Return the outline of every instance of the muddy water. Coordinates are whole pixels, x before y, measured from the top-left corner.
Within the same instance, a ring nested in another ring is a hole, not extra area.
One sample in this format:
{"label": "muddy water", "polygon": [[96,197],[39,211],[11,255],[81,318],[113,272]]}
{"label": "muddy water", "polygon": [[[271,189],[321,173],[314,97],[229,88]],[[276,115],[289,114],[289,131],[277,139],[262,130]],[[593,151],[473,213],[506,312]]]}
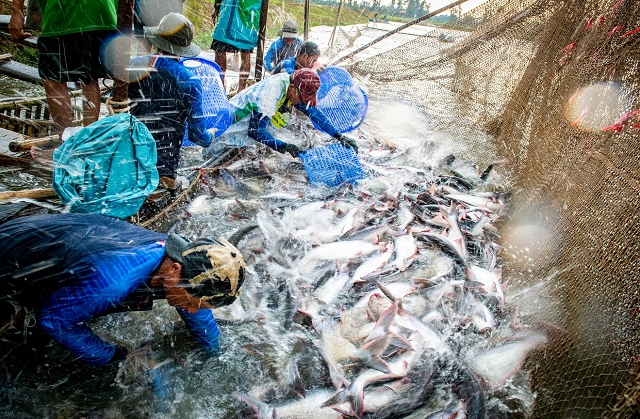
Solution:
{"label": "muddy water", "polygon": [[[158,302],[152,311],[108,315],[93,321],[89,326],[105,339],[139,351],[124,367],[89,367],[72,358],[65,350],[49,340],[31,339],[26,346],[16,345],[0,359],[3,380],[0,389],[0,417],[175,418],[227,418],[252,417],[252,409],[232,395],[236,391],[249,393],[265,402],[276,404],[298,400],[296,375],[308,393],[331,386],[328,369],[318,349],[318,335],[310,328],[293,321],[299,299],[289,286],[299,258],[311,249],[309,237],[281,237],[282,230],[270,232],[267,223],[241,241],[239,247],[248,263],[248,276],[239,304],[239,315],[227,309],[215,311],[222,331],[222,350],[214,356],[202,352],[192,340],[174,310],[164,302]],[[257,147],[249,147],[242,157],[249,163],[261,161],[271,174],[269,178],[248,171],[210,177],[198,205],[186,205],[179,210],[175,230],[188,236],[225,236],[268,215],[274,226],[285,228],[286,215],[303,205],[321,201],[337,203],[347,209],[371,204],[371,199],[382,207],[387,193],[400,195],[420,193],[442,158],[469,149],[470,144],[459,144],[433,129],[455,116],[445,112],[427,113],[410,105],[371,94],[368,120],[353,135],[359,139],[360,155],[367,178],[353,188],[310,187],[300,161]],[[451,259],[431,249],[422,249],[420,257],[399,279],[408,283],[415,277],[428,278],[440,274],[452,265]],[[516,413],[524,413],[533,401],[526,374],[522,374],[498,396],[488,394],[497,413],[504,406],[500,397],[521,400]],[[329,139],[315,130],[302,118],[280,133],[280,138],[305,147],[325,144]],[[462,358],[487,344],[482,335],[470,337],[457,332],[451,334],[449,343]],[[198,146],[183,150],[182,167],[190,167],[202,160]],[[477,177],[476,161],[460,159],[455,163],[458,172]],[[499,189],[505,174],[497,169],[488,181],[488,189]],[[482,138],[487,156],[492,154],[490,140],[478,132],[469,142]],[[291,260],[293,265],[286,271],[277,266]],[[309,216],[308,226],[321,221]],[[345,299],[345,305],[354,303],[354,297]],[[433,409],[445,408],[447,399]],[[37,335],[37,327],[29,330]]]}

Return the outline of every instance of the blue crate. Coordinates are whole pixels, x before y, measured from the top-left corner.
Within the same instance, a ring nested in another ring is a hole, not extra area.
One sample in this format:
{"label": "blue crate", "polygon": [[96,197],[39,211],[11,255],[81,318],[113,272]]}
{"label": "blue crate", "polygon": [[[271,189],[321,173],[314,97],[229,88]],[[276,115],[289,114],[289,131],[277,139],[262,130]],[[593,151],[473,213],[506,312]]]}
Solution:
{"label": "blue crate", "polygon": [[[366,94],[363,89],[355,84],[350,74],[342,68],[336,67],[329,67],[318,73],[321,81],[320,88],[318,92],[318,103],[317,107],[326,115],[339,132],[344,133],[352,131],[362,124],[365,118],[368,110],[368,99]],[[314,124],[319,129],[321,128]]]}
{"label": "blue crate", "polygon": [[339,144],[331,144],[326,146],[313,148],[299,154],[304,164],[310,183],[316,185],[338,186],[344,183],[353,183],[360,179],[364,179],[365,175],[357,155],[354,150],[350,148],[346,148]]}
{"label": "blue crate", "polygon": [[[201,79],[203,89],[202,94],[202,103],[203,115],[200,116],[206,119],[205,124],[207,128],[217,128],[216,137],[220,136],[230,126],[233,121],[233,109],[230,104],[224,87],[221,80],[221,71],[218,65],[214,62],[202,57],[195,57],[191,58],[182,58],[181,63],[195,75]],[[195,145],[189,139],[186,131],[182,146],[188,146]]]}

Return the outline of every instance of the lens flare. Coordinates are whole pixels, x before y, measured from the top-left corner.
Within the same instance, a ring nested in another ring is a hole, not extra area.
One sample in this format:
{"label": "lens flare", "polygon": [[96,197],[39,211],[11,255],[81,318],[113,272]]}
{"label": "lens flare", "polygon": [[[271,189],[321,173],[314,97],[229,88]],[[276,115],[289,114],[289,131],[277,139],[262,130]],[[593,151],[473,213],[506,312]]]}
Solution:
{"label": "lens flare", "polygon": [[613,82],[599,82],[578,89],[568,101],[565,113],[565,117],[574,126],[583,130],[591,132],[598,132],[603,128],[611,125],[621,116],[630,110],[632,105],[632,99],[624,87],[617,83]]}
{"label": "lens flare", "polygon": [[138,69],[134,70],[130,68],[130,58],[134,56],[140,51],[144,52],[146,47],[137,39],[121,35],[113,38],[106,44],[103,54],[104,64],[109,74],[117,78],[133,82],[147,76],[149,72]]}

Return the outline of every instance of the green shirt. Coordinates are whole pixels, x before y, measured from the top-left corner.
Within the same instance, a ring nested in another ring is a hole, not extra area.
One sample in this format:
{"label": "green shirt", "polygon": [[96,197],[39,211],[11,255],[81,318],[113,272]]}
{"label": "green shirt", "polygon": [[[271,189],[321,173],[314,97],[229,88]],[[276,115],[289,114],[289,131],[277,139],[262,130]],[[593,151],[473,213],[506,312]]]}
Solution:
{"label": "green shirt", "polygon": [[118,0],[38,0],[40,6],[43,14],[42,23],[42,32],[40,36],[45,37],[50,37],[85,32],[100,30],[115,30],[117,27],[117,18]]}

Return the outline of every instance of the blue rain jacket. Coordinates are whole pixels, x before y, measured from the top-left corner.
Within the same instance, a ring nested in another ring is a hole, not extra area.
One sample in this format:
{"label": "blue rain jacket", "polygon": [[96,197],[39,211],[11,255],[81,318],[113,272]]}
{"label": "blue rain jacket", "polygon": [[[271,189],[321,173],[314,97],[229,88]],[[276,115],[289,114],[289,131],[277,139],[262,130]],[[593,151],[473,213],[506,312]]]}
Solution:
{"label": "blue rain jacket", "polygon": [[[115,346],[102,340],[85,325],[88,320],[114,311],[146,310],[152,308],[153,300],[164,298],[162,290],[152,289],[146,285],[165,257],[164,242],[166,236],[113,218],[94,214],[51,214],[18,218],[0,226],[0,242],[4,243],[0,251],[0,300],[12,301],[37,311],[37,323],[54,339],[83,361],[96,365],[103,365],[109,362],[115,353]],[[220,332],[211,310],[200,310],[193,315],[182,309],[176,309],[194,335],[206,348],[217,349]]]}
{"label": "blue rain jacket", "polygon": [[267,71],[272,72],[276,66],[289,57],[296,57],[303,42],[300,38],[293,38],[294,42],[290,44],[285,43],[281,37],[271,44],[264,58],[264,66]]}
{"label": "blue rain jacket", "polygon": [[296,60],[296,56],[283,59],[280,63],[276,65],[272,73],[275,74],[282,73],[286,73],[291,75],[296,69],[297,65]]}
{"label": "blue rain jacket", "polygon": [[250,50],[256,47],[258,42],[258,33],[260,21],[261,5],[261,0],[222,0],[218,16],[218,20],[211,37],[215,40],[227,43],[241,50]]}
{"label": "blue rain jacket", "polygon": [[53,189],[65,205],[69,205],[69,212],[94,213],[123,218],[133,215],[138,211],[145,200],[157,187],[159,178],[156,166],[157,157],[155,141],[147,128],[133,116],[126,114],[119,114],[103,118],[81,129],[54,151]]}
{"label": "blue rain jacket", "polygon": [[131,67],[136,69],[130,72],[136,81],[129,84],[129,96],[132,102],[131,113],[147,126],[157,145],[157,169],[160,176],[177,177],[180,148],[184,138],[200,146],[209,146],[213,137],[207,130],[207,119],[203,107],[203,89],[201,80],[177,60],[159,55],[149,55],[134,58],[131,62]]}

